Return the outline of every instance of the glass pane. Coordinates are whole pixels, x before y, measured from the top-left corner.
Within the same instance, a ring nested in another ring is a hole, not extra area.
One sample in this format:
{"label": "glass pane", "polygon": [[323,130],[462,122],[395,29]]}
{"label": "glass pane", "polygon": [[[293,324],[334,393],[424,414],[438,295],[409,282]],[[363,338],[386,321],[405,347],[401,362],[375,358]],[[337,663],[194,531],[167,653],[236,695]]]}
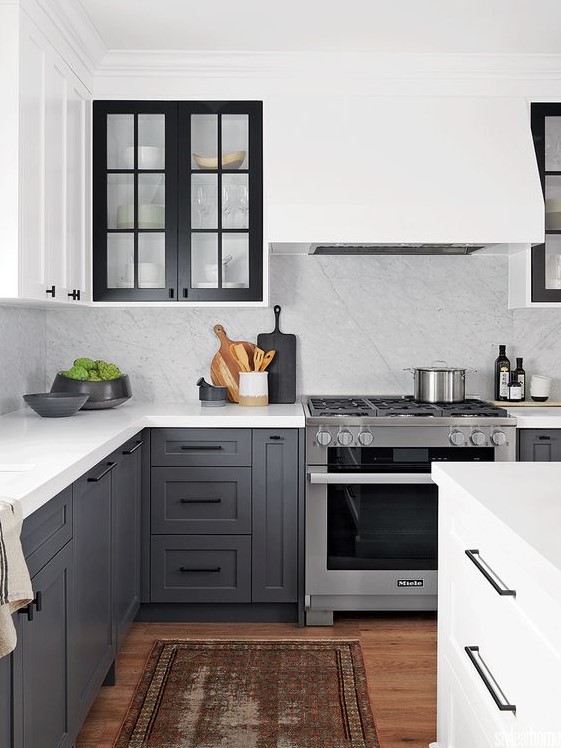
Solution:
{"label": "glass pane", "polygon": [[217,115],[209,114],[203,115],[191,115],[191,136],[192,168],[205,170],[218,168],[218,119]]}
{"label": "glass pane", "polygon": [[134,288],[134,234],[131,233],[123,234],[112,233],[107,235],[107,288]]}
{"label": "glass pane", "polygon": [[218,288],[218,235],[214,233],[192,233],[192,240],[191,263],[191,280],[193,288]]}
{"label": "glass pane", "polygon": [[165,175],[161,174],[139,174],[138,179],[138,229],[158,229],[165,228]]}
{"label": "glass pane", "polygon": [[561,230],[561,176],[547,176],[545,182],[545,224],[546,230]]}
{"label": "glass pane", "polygon": [[249,229],[249,185],[248,174],[224,174],[222,178],[222,228]]}
{"label": "glass pane", "polygon": [[228,289],[240,289],[249,287],[249,234],[243,233],[239,233],[232,234],[224,233],[222,236],[222,244],[223,288]]}
{"label": "glass pane", "polygon": [[134,168],[134,115],[128,114],[107,114],[107,169],[130,169]]}
{"label": "glass pane", "polygon": [[249,117],[245,114],[228,114],[222,116],[222,168],[227,169],[249,168],[248,155],[248,145]]}
{"label": "glass pane", "polygon": [[134,178],[132,174],[107,174],[107,228],[114,229],[130,229],[134,228]]}
{"label": "glass pane", "polygon": [[138,238],[138,287],[150,289],[165,287],[165,233],[139,233]]}
{"label": "glass pane", "polygon": [[545,287],[548,289],[561,289],[561,236],[555,235],[550,235],[546,237],[546,270]]}
{"label": "glass pane", "polygon": [[561,117],[546,117],[545,122],[545,167],[546,171],[561,171]]}
{"label": "glass pane", "polygon": [[165,116],[162,114],[138,114],[138,169],[165,169]]}
{"label": "glass pane", "polygon": [[193,229],[210,228],[214,229],[218,228],[218,214],[217,174],[192,174],[191,205],[191,225]]}

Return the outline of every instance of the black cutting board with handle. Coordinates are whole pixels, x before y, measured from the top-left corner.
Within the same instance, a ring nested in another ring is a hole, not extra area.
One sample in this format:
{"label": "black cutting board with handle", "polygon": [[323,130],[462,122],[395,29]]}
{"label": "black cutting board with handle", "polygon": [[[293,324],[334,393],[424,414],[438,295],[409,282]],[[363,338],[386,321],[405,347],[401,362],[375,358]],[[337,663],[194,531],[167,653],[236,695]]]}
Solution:
{"label": "black cutting board with handle", "polygon": [[272,349],[276,350],[276,355],[267,370],[269,374],[268,380],[269,384],[269,403],[294,403],[296,399],[296,335],[283,333],[279,330],[281,307],[275,304],[274,308],[275,318],[275,329],[270,333],[262,333],[257,336],[257,345],[266,352]]}

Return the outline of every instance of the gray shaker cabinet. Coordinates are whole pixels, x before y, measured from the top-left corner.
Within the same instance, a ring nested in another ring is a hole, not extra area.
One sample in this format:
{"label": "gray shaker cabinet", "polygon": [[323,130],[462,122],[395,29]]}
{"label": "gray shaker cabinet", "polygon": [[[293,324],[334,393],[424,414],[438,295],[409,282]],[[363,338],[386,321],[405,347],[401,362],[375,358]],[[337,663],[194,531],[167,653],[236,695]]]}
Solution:
{"label": "gray shaker cabinet", "polygon": [[70,707],[71,703],[70,681],[67,676],[73,665],[69,643],[72,635],[73,583],[72,576],[73,554],[72,542],[68,542],[32,579],[36,603],[29,606],[29,613],[22,611],[18,612],[18,645],[14,654],[14,693],[16,703],[22,706],[17,710],[14,728],[14,745],[26,748],[65,748],[72,745],[73,739]]}
{"label": "gray shaker cabinet", "polygon": [[107,459],[116,461],[117,465],[112,473],[113,507],[113,540],[116,632],[116,646],[118,651],[138,611],[140,603],[140,547],[141,515],[141,464],[143,440],[137,437]]}
{"label": "gray shaker cabinet", "polygon": [[8,748],[12,745],[12,667],[13,656],[6,656],[0,659],[0,746]]}
{"label": "gray shaker cabinet", "polygon": [[73,486],[75,569],[74,568],[75,592],[74,625],[76,631],[74,656],[75,664],[72,688],[75,701],[74,710],[78,725],[83,722],[113,662],[116,650],[115,622],[113,607],[112,512],[112,471],[118,465],[113,459],[99,465],[76,482]]}
{"label": "gray shaker cabinet", "polygon": [[548,462],[557,461],[561,461],[561,429],[553,429],[549,430],[541,429],[519,429],[519,461],[544,461]]}
{"label": "gray shaker cabinet", "polygon": [[257,602],[296,602],[298,598],[298,504],[299,470],[298,431],[293,429],[253,430],[252,513],[252,601]]}

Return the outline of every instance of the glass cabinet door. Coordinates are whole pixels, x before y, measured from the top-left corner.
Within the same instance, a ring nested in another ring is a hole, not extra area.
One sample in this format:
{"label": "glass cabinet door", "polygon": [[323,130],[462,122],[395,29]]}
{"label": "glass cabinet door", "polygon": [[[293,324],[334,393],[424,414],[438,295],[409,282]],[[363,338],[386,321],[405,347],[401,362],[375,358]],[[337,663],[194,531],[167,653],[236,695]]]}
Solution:
{"label": "glass cabinet door", "polygon": [[532,130],[545,203],[545,243],[532,248],[532,301],[543,302],[561,302],[561,104],[532,104]]}
{"label": "glass cabinet door", "polygon": [[[94,102],[94,300],[166,300],[177,297],[176,248],[176,226],[177,222],[175,160],[177,117],[177,104],[147,102]],[[173,195],[171,201],[166,200],[166,193]]]}
{"label": "glass cabinet door", "polygon": [[180,186],[179,209],[179,283],[182,298],[194,300],[262,300],[262,260],[263,244],[262,209],[262,107],[260,102],[185,102],[180,105],[179,128],[179,174]]}

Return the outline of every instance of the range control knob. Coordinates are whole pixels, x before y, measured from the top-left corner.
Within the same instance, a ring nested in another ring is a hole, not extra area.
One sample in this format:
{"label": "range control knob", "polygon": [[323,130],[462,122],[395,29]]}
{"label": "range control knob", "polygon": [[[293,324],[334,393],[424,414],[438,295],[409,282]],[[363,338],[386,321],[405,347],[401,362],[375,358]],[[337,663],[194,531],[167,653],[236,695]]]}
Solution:
{"label": "range control knob", "polygon": [[455,430],[450,433],[449,438],[450,443],[454,446],[463,446],[465,443],[465,435],[460,430]]}
{"label": "range control knob", "polygon": [[338,434],[337,439],[339,443],[343,446],[347,446],[351,445],[353,441],[353,437],[350,431],[346,430],[341,430]]}
{"label": "range control knob", "polygon": [[358,434],[358,439],[359,443],[363,446],[367,446],[371,445],[374,439],[373,434],[369,431],[364,431]]}
{"label": "range control knob", "polygon": [[507,439],[505,432],[498,430],[492,433],[491,439],[493,443],[497,446],[505,446]]}
{"label": "range control knob", "polygon": [[332,440],[332,436],[330,432],[321,430],[316,433],[316,440],[319,445],[325,447],[330,444]]}
{"label": "range control knob", "polygon": [[474,430],[469,437],[471,441],[474,446],[483,446],[486,441],[486,436],[482,431],[478,430]]}

